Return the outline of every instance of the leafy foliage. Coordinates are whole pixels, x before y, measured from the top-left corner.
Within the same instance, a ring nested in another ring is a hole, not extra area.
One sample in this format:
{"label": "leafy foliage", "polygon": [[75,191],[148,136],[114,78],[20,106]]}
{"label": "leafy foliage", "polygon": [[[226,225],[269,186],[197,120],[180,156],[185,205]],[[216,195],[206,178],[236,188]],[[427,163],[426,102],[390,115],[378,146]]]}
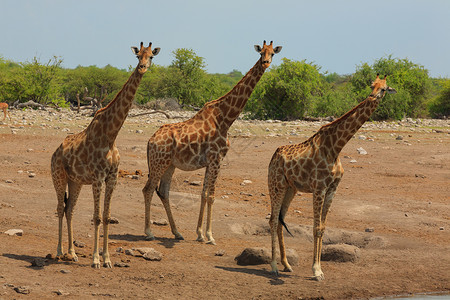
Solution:
{"label": "leafy foliage", "polygon": [[442,88],[442,89],[439,95],[430,102],[429,108],[430,112],[433,117],[437,117],[440,118],[446,116],[450,116],[450,79],[446,79],[441,82]]}

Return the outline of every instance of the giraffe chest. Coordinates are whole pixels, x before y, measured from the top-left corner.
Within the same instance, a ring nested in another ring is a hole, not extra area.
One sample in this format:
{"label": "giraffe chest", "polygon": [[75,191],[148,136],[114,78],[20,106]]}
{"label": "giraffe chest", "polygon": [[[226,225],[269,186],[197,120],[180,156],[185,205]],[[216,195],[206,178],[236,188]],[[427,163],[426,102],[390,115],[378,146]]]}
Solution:
{"label": "giraffe chest", "polygon": [[113,147],[112,149],[106,148],[95,149],[91,151],[84,149],[74,149],[65,153],[63,160],[67,174],[71,180],[84,184],[91,184],[96,181],[104,181],[108,175],[117,174],[120,157],[117,148]]}

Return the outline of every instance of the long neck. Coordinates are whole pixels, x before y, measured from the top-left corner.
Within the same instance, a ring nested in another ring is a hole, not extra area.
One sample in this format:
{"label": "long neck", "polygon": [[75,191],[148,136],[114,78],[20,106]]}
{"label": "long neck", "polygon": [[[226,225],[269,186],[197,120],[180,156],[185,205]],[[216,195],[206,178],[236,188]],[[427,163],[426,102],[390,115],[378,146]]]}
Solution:
{"label": "long neck", "polygon": [[92,122],[91,123],[88,128],[92,125],[94,134],[106,137],[109,144],[112,145],[114,142],[125,120],[132,105],[134,97],[141,81],[143,75],[138,72],[136,68],[122,88],[111,102],[105,107],[97,111]]}
{"label": "long neck", "polygon": [[242,111],[256,85],[266,70],[262,67],[261,58],[256,63],[236,85],[225,95],[216,100],[207,103],[203,109],[199,111],[198,115],[200,116],[204,113],[208,114],[211,108],[215,108],[218,109],[220,116],[217,116],[218,122],[221,130],[227,130],[237,118]]}
{"label": "long neck", "polygon": [[380,99],[369,97],[351,110],[336,120],[322,127],[315,136],[317,140],[330,157],[338,158],[337,157],[342,149],[347,143],[356,133],[363,124],[367,121],[378,105]]}

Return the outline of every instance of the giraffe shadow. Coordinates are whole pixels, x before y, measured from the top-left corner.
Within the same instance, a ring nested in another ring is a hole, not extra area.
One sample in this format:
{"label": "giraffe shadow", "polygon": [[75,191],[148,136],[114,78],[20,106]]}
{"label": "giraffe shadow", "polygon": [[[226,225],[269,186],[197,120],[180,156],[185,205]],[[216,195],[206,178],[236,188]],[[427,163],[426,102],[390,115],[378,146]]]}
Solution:
{"label": "giraffe shadow", "polygon": [[[143,235],[123,234],[112,234],[114,235],[109,235],[109,238],[113,240],[118,240],[131,242],[142,241],[146,241],[150,243],[154,242],[145,238],[147,237]],[[167,248],[172,248],[178,243],[182,241],[172,238],[156,237],[154,241],[156,241],[158,244],[163,246]]]}
{"label": "giraffe shadow", "polygon": [[[74,262],[58,261],[54,259],[44,257],[27,255],[21,255],[10,253],[3,253],[2,256],[7,258],[26,262],[30,263],[30,265],[25,267],[34,270],[40,270],[47,266],[55,264],[62,264],[69,265],[73,263]],[[36,266],[32,264],[39,261],[41,263]]]}
{"label": "giraffe shadow", "polygon": [[216,266],[216,268],[231,272],[235,272],[253,275],[268,278],[271,285],[282,285],[286,282],[282,279],[289,278],[290,278],[294,275],[282,274],[277,275],[279,276],[274,275],[268,271],[266,270],[257,270],[248,268],[240,267],[230,267]]}

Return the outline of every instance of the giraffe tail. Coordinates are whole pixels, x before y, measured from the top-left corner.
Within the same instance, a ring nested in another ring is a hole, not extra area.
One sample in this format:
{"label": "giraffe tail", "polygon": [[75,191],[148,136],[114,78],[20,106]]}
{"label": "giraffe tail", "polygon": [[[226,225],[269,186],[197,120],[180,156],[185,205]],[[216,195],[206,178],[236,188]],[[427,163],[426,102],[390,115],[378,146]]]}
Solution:
{"label": "giraffe tail", "polygon": [[293,237],[293,235],[288,228],[286,223],[284,221],[284,217],[280,212],[279,217],[279,221],[282,225],[283,226],[284,226],[286,230],[289,234],[290,235]]}
{"label": "giraffe tail", "polygon": [[65,212],[67,208],[67,204],[69,199],[68,200],[67,192],[65,192],[64,197],[64,212]]}

